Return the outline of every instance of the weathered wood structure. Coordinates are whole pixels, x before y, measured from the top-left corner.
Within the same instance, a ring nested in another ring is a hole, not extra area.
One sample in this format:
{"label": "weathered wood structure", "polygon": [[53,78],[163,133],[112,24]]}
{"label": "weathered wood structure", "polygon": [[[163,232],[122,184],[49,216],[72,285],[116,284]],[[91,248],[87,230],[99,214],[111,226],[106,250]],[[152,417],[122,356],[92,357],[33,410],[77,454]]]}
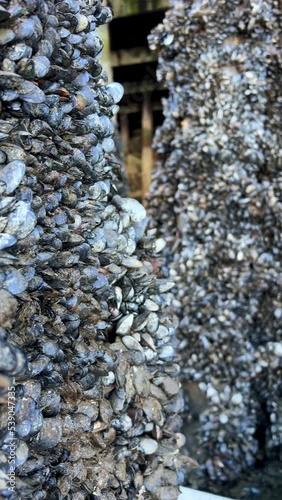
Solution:
{"label": "weathered wood structure", "polygon": [[107,70],[114,80],[121,82],[125,88],[125,95],[120,104],[119,123],[125,151],[126,163],[131,196],[142,200],[148,190],[150,183],[151,172],[154,160],[154,155],[150,146],[155,128],[162,123],[162,110],[161,99],[166,93],[156,79],[156,55],[148,50],[147,37],[150,32],[163,18],[165,12],[169,5],[169,0],[114,0],[108,3],[113,9],[115,18],[103,34],[105,47],[103,64],[107,66]]}

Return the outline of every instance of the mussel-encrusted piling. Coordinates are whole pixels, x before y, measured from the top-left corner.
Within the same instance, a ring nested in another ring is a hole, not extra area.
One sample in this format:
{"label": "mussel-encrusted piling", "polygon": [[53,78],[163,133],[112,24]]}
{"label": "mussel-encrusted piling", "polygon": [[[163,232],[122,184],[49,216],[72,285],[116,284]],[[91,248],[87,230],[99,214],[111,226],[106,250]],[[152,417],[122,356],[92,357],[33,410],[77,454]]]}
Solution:
{"label": "mussel-encrusted piling", "polygon": [[184,1],[174,1],[163,23],[157,27],[149,38],[151,49],[159,51],[158,79],[169,89],[169,97],[164,102],[164,123],[155,136],[155,148],[160,158],[154,173],[149,203],[153,224],[168,242],[167,261],[171,278],[176,280],[174,307],[180,318],[179,331],[183,385],[187,391],[187,431],[198,429],[198,440],[194,443],[203,476],[214,482],[213,488],[218,491],[221,481],[237,480],[242,472],[267,457],[278,457],[282,442],[281,387],[282,251],[281,234],[282,196],[281,123],[282,99],[280,82],[282,67],[281,37],[282,31],[281,3],[276,0],[240,0]]}
{"label": "mussel-encrusted piling", "polygon": [[80,1],[13,0],[0,2],[0,272],[0,443],[0,497],[12,499],[133,499],[142,498],[177,499],[183,463],[178,452],[184,440],[179,431],[182,404],[177,377],[180,368],[174,360],[173,334],[176,326],[175,318],[167,312],[171,283],[158,277],[157,256],[164,242],[155,238],[154,230],[145,234],[146,216],[144,208],[135,200],[122,197],[117,191],[119,167],[114,155],[114,127],[110,119],[117,112],[123,89],[118,83],[108,83],[99,61],[103,44],[96,28],[112,18],[111,10],[98,0]]}

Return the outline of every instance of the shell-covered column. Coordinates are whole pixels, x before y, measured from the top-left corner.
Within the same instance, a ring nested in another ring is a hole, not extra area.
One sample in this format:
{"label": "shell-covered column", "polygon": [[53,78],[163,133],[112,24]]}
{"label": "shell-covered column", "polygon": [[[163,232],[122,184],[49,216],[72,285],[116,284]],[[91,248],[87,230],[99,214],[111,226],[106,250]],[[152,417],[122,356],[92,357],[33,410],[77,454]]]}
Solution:
{"label": "shell-covered column", "polygon": [[152,231],[143,236],[146,224],[146,211],[136,200],[121,197],[117,190],[120,167],[114,155],[114,127],[110,119],[117,113],[123,90],[119,83],[109,83],[99,61],[103,45],[97,27],[111,20],[112,12],[98,0],[80,1],[13,0],[0,2],[0,324],[0,382],[1,386],[0,403],[0,498],[65,499],[98,499],[177,498],[179,485],[183,477],[179,448],[184,442],[179,430],[182,405],[177,378],[179,367],[174,360],[173,336],[177,320],[167,310],[170,299],[167,293],[172,284],[158,276],[157,255],[165,243]]}
{"label": "shell-covered column", "polygon": [[155,135],[155,148],[160,158],[154,173],[149,203],[153,224],[168,242],[167,263],[171,277],[176,280],[174,307],[180,318],[179,336],[180,340],[183,384],[187,391],[189,416],[187,430],[198,428],[197,457],[201,464],[202,473],[215,482],[215,489],[223,481],[236,479],[240,474],[266,455],[275,456],[282,443],[281,422],[281,320],[282,316],[281,289],[282,254],[281,233],[282,156],[281,123],[282,100],[280,79],[282,66],[281,39],[282,27],[281,4],[277,1],[198,0],[194,1],[174,1],[162,24],[149,37],[151,48],[159,52],[158,78],[168,88],[169,96],[164,101],[164,122]]}

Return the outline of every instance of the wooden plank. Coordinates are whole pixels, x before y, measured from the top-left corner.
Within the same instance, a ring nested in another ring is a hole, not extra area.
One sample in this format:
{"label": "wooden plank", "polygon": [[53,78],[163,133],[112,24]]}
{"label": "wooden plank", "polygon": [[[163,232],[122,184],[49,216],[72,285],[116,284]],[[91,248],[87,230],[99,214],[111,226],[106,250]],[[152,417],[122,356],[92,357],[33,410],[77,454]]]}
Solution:
{"label": "wooden plank", "polygon": [[151,181],[151,174],[153,167],[153,152],[151,147],[153,136],[153,116],[151,102],[151,97],[150,93],[145,93],[143,102],[142,111],[142,151],[141,164],[142,182],[143,200],[149,189]]}
{"label": "wooden plank", "polygon": [[128,114],[121,114],[120,117],[120,125],[121,139],[124,147],[124,151],[125,155],[127,154],[129,141],[130,139],[129,129],[129,125]]}
{"label": "wooden plank", "polygon": [[[132,114],[141,112],[141,104],[129,104],[126,106],[122,106],[120,107],[119,116],[124,115]],[[163,106],[162,106],[161,102],[155,102],[153,103],[152,104],[152,110],[155,111],[159,111],[163,110]]]}
{"label": "wooden plank", "polygon": [[[138,153],[137,150],[135,154],[126,154],[126,165],[128,182],[130,190],[130,196],[132,196],[132,193],[139,193],[138,197],[142,197],[142,190],[141,167],[141,161],[139,157],[135,155],[139,154]],[[140,194],[141,191],[141,196]]]}
{"label": "wooden plank", "polygon": [[162,9],[166,8],[167,9],[170,5],[169,0],[111,0],[111,4],[113,8],[115,18],[127,16],[137,14],[143,12],[153,11]]}
{"label": "wooden plank", "polygon": [[137,94],[141,92],[151,92],[157,90],[165,90],[164,86],[161,84],[157,82],[152,82],[145,80],[147,81],[141,82],[123,82],[123,84],[125,91],[125,95],[130,94]]}
{"label": "wooden plank", "polygon": [[143,194],[142,190],[137,190],[139,191],[134,191],[130,192],[130,197],[137,199],[142,199]]}
{"label": "wooden plank", "polygon": [[101,63],[103,67],[103,69],[107,72],[108,78],[110,82],[113,81],[113,73],[111,59],[110,38],[109,26],[110,25],[106,24],[99,27],[98,30],[104,44],[104,47],[102,52]]}
{"label": "wooden plank", "polygon": [[135,113],[140,113],[141,111],[141,104],[129,104],[125,106],[120,106],[119,115],[119,116],[123,115],[127,115]]}
{"label": "wooden plank", "polygon": [[148,62],[153,62],[157,61],[157,54],[148,50],[148,48],[142,47],[136,47],[138,48],[127,49],[123,49],[116,51],[112,51],[111,56],[111,63],[113,67],[129,66],[130,65],[140,64]]}

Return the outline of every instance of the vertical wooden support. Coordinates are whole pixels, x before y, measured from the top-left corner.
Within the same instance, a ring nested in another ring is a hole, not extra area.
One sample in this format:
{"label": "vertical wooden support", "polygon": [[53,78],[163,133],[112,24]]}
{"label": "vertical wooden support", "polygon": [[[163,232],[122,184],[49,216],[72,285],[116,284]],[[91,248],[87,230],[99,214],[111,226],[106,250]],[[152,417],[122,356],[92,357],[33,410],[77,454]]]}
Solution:
{"label": "vertical wooden support", "polygon": [[112,5],[114,11],[115,17],[119,17],[131,15],[163,8],[169,8],[170,4],[169,0],[111,0],[110,4]]}
{"label": "vertical wooden support", "polygon": [[[111,48],[110,39],[109,24],[104,24],[106,25],[99,26],[98,31],[102,39],[104,45],[101,59],[101,63],[108,76],[109,82],[113,82],[113,73],[111,59]],[[105,3],[105,5],[107,5],[107,1],[103,3]]]}
{"label": "vertical wooden support", "polygon": [[151,181],[151,174],[153,166],[153,152],[151,147],[153,136],[153,117],[151,100],[151,96],[149,93],[145,93],[142,108],[142,157],[141,161],[142,179],[142,184],[143,202],[145,196],[149,189]]}
{"label": "vertical wooden support", "polygon": [[128,114],[126,113],[120,113],[120,127],[121,139],[123,144],[124,150],[124,154],[127,155],[128,151],[128,147],[130,138],[129,131],[129,125]]}

